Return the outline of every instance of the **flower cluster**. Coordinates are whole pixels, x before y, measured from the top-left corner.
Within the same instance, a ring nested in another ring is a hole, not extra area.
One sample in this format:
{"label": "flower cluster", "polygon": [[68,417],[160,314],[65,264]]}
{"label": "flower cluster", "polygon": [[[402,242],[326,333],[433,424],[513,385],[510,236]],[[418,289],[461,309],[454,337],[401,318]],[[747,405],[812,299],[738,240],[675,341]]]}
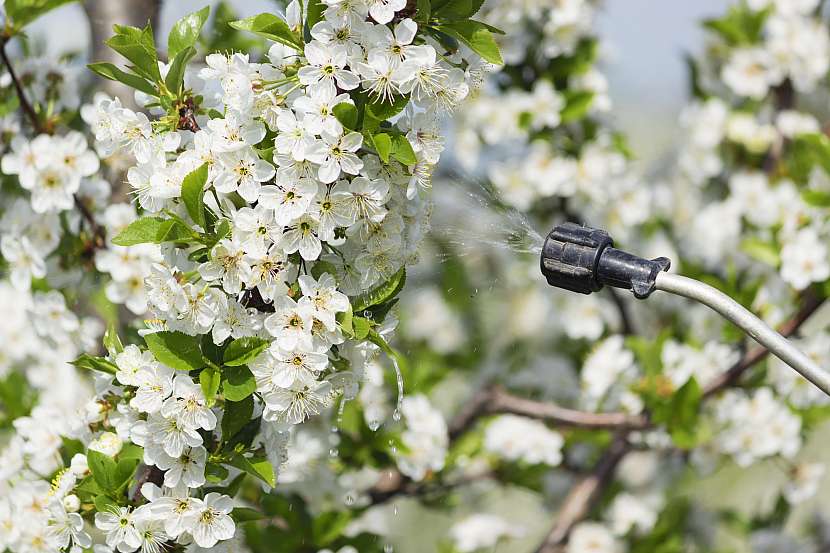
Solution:
{"label": "flower cluster", "polygon": [[[123,345],[115,326],[104,337],[106,356],[80,354],[101,331],[67,312],[62,292],[35,293],[31,311],[39,336],[78,347],[59,356],[94,372],[94,397],[74,402],[75,416],[66,417],[44,406],[19,419],[7,456],[22,473],[4,475],[0,489],[12,488],[41,511],[29,530],[21,529],[26,513],[15,504],[0,503],[6,529],[2,544],[21,551],[39,540],[46,549],[88,548],[102,539],[109,551],[154,551],[174,545],[194,550],[235,543],[240,515],[234,498],[246,474],[259,479],[266,490],[275,487],[281,467],[287,468],[283,482],[302,478],[301,459],[288,460],[308,434],[295,428],[341,397],[341,413],[381,351],[394,359],[399,355],[386,342],[397,320],[390,312],[428,224],[430,176],[443,148],[439,125],[501,57],[487,27],[457,13],[428,15],[404,2],[329,2],[314,12],[295,0],[281,17],[265,13],[232,25],[271,42],[264,59],[254,62],[247,53],[208,53],[200,65],[189,65],[208,9],[184,17],[170,32],[167,64],[157,58],[152,29],[117,26],[111,47],[131,62],[127,72],[104,62],[89,65],[94,72],[136,88],[137,111],[125,100],[99,95],[79,111],[95,138],[96,155],[81,133],[52,134],[57,121],[37,116],[54,91],[31,91],[36,139],[15,138],[2,160],[2,170],[31,193],[3,215],[3,252],[17,287],[41,290],[51,285],[47,264],[57,247],[62,261],[74,253],[64,232],[78,239],[85,265],[111,277],[103,288],[107,299],[148,318],[138,333],[147,346]],[[447,425],[423,397],[403,399],[399,375],[399,398],[393,421],[406,420],[399,461],[413,477],[444,466]],[[125,179],[138,204],[106,203],[110,188],[93,180],[101,168],[101,160],[130,160]],[[366,490],[377,476],[343,474],[342,490]],[[41,479],[57,472],[52,488]],[[63,420],[62,426],[43,422],[50,417]],[[26,15],[11,11],[15,23]]]}

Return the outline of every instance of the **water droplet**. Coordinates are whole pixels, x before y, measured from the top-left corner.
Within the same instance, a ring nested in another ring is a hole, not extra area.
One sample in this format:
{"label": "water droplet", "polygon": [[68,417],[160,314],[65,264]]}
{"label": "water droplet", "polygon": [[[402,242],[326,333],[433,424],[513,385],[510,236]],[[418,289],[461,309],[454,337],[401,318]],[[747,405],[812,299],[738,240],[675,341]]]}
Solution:
{"label": "water droplet", "polygon": [[401,419],[401,411],[404,394],[404,382],[402,373],[396,358],[393,356],[391,357],[396,375],[397,390],[398,394],[395,409],[393,413],[393,420],[397,422]]}
{"label": "water droplet", "polygon": [[398,507],[396,503],[394,506],[393,504],[393,515],[396,516],[398,515]]}
{"label": "water droplet", "polygon": [[384,553],[393,553],[394,551],[394,547],[390,544],[385,544],[383,549],[384,551]]}
{"label": "water droplet", "polygon": [[377,431],[381,424],[379,420],[373,420],[368,423],[368,427],[373,431]]}
{"label": "water droplet", "polygon": [[330,449],[329,452],[330,457],[334,458],[338,456],[339,452],[338,449],[333,447],[333,448]]}
{"label": "water droplet", "polygon": [[354,504],[354,498],[351,494],[347,494],[345,497],[344,501],[347,506],[350,506]]}

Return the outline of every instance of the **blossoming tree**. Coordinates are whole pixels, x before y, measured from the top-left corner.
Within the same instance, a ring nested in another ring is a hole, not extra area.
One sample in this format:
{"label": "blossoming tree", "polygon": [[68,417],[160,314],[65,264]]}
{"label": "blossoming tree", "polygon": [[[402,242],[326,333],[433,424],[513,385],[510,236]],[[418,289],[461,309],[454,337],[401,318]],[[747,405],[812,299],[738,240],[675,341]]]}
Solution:
{"label": "blossoming tree", "polygon": [[[824,366],[830,365],[827,337],[816,315],[827,294],[826,207],[830,151],[817,105],[830,63],[830,37],[817,0],[746,0],[706,23],[709,48],[689,63],[693,98],[682,116],[682,147],[656,184],[603,115],[612,108],[598,63],[601,44],[593,26],[598,5],[588,0],[533,2],[450,0],[294,0],[275,12],[240,20],[225,3],[184,16],[163,41],[151,29],[117,25],[107,44],[125,63],[92,62],[91,72],[134,89],[134,97],[108,98],[87,85],[92,75],[70,62],[34,55],[28,24],[67,0],[5,0],[0,83],[3,281],[0,374],[0,549],[18,552],[297,551],[301,552],[488,551],[504,543],[511,551],[634,552],[714,550],[725,531],[761,551],[824,547],[823,532],[783,533],[799,523],[792,509],[815,494],[825,469],[820,459],[800,450],[827,414],[827,399],[710,313],[655,294],[646,306],[618,293],[573,297],[543,287],[527,235],[567,219],[603,226],[630,249],[672,257],[676,269],[723,289],[792,336]],[[724,482],[743,479],[765,496],[725,500]],[[448,132],[451,155],[439,164]],[[433,211],[438,224],[425,241]],[[429,197],[434,172],[438,202]]]}

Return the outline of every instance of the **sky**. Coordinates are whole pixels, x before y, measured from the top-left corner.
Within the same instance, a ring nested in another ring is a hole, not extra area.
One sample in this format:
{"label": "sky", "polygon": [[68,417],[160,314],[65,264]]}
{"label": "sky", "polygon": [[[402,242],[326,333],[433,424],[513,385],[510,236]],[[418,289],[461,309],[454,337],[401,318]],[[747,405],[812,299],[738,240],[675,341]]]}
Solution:
{"label": "sky", "polygon": [[[700,19],[722,13],[725,4],[723,0],[668,1],[664,0],[605,0],[598,23],[598,29],[605,42],[603,68],[610,81],[610,93],[615,107],[611,116],[614,126],[628,135],[633,151],[644,161],[655,161],[668,152],[676,137],[676,124],[679,112],[688,98],[684,53],[700,51],[703,35],[699,26]],[[80,5],[67,5],[51,13],[37,22],[31,30],[33,35],[45,35],[45,31],[57,28],[83,30],[72,33],[49,33],[48,49],[52,52],[61,52],[69,49],[84,50],[88,42],[88,26]],[[165,2],[159,32],[163,37],[178,18],[205,5],[205,0],[178,0]],[[274,3],[270,0],[231,0],[242,17],[273,9]]]}

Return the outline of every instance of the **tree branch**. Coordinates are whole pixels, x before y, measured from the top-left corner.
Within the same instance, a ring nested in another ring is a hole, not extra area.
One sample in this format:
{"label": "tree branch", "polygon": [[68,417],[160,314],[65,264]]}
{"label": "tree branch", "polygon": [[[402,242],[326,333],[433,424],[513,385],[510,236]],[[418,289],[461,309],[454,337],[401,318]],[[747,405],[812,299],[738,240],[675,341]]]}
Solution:
{"label": "tree branch", "polygon": [[20,81],[7,54],[6,46],[9,41],[9,37],[3,37],[0,43],[0,58],[8,72],[18,98],[21,107],[29,120],[35,132],[39,134],[45,132],[39,118],[34,110],[33,106],[29,103],[24,90]]}
{"label": "tree branch", "polygon": [[[769,351],[766,347],[758,345],[749,350],[729,369],[707,384],[703,394],[704,398],[711,397],[726,388],[735,385],[742,375],[750,368],[762,360],[768,355]],[[784,336],[789,337],[796,333],[800,328],[818,309],[824,302],[826,298],[821,298],[808,291],[804,296],[802,305],[799,310],[777,328],[778,332]]]}
{"label": "tree branch", "polygon": [[[51,129],[43,124],[28,99],[21,83],[6,52],[6,46],[10,37],[3,37],[0,41],[0,59],[8,72],[21,107],[28,118],[36,134],[51,133]],[[74,204],[83,218],[89,226],[92,236],[92,240],[90,244],[92,250],[106,247],[104,229],[96,222],[92,213],[77,195],[73,196]]]}
{"label": "tree branch", "polygon": [[[619,463],[632,448],[627,441],[627,431],[621,431],[600,459],[591,475],[585,478],[572,489],[566,498],[550,532],[536,553],[560,553],[564,550],[563,546],[571,529],[587,515],[595,502],[600,498],[604,489],[612,480],[613,474]],[[707,385],[703,395],[703,402],[726,388],[736,385],[743,373],[765,358],[769,352],[765,347],[759,346],[750,350],[728,370]],[[787,338],[792,335],[815,313],[825,300],[811,293],[804,294],[802,307],[776,329]]]}
{"label": "tree branch", "polygon": [[642,416],[634,416],[621,412],[597,413],[581,411],[563,407],[553,403],[531,400],[510,394],[501,387],[493,387],[485,412],[489,414],[502,413],[515,414],[551,423],[559,426],[601,430],[614,429],[644,429],[650,426],[648,419]]}
{"label": "tree branch", "polygon": [[537,550],[537,553],[560,553],[565,550],[563,546],[573,526],[585,518],[593,505],[613,478],[616,468],[631,448],[627,440],[628,431],[621,431],[615,437],[595,466],[592,472],[572,488],[562,505],[557,515],[555,523],[543,542]]}

